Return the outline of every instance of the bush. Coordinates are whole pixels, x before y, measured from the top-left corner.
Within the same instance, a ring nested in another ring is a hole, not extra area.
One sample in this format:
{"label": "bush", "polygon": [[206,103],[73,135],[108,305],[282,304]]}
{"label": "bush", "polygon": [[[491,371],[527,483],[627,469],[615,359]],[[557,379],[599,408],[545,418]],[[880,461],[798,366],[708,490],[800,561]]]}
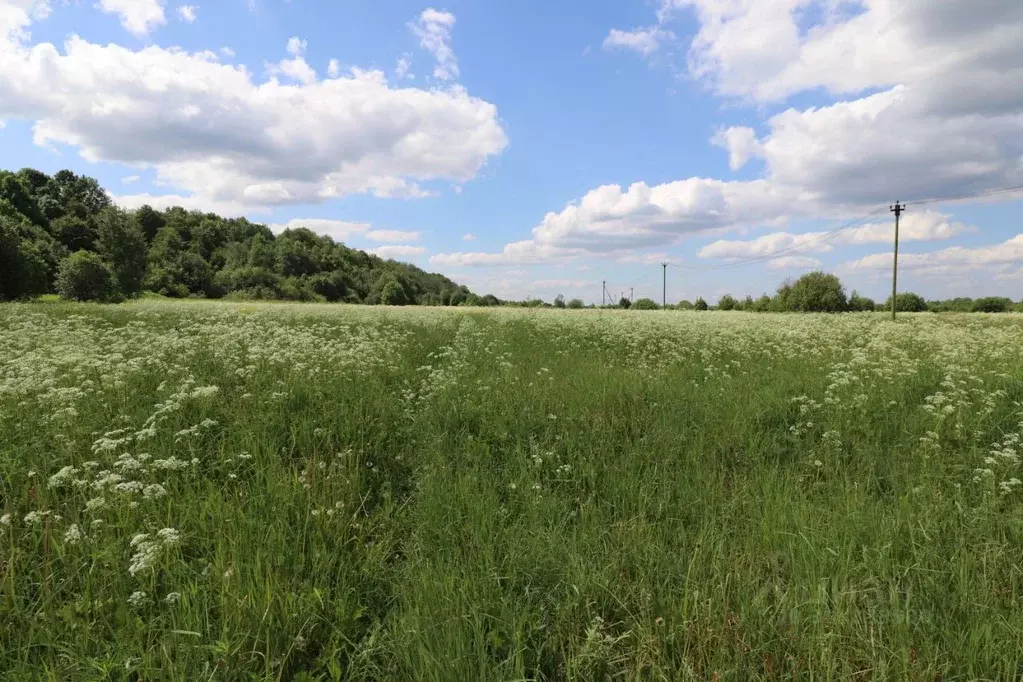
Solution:
{"label": "bush", "polygon": [[815,271],[804,274],[793,284],[785,297],[785,301],[788,309],[803,312],[828,312],[832,313],[845,311],[848,305],[843,286],[835,275],[825,273],[821,271]]}
{"label": "bush", "polygon": [[394,280],[390,280],[384,284],[380,294],[380,303],[384,305],[401,306],[406,305],[408,301],[404,290],[400,284]]}
{"label": "bush", "polygon": [[568,309],[580,309],[584,308],[584,303],[581,299],[573,298],[567,304]]}
{"label": "bush", "polygon": [[874,300],[867,297],[860,296],[856,291],[853,291],[848,302],[848,309],[853,312],[874,312],[876,305]]}
{"label": "bush", "polygon": [[709,307],[705,300],[701,297],[698,297],[694,304],[694,309],[697,311],[707,311]]}
{"label": "bush", "polygon": [[566,303],[563,295],[559,294],[555,298],[553,304],[555,308],[563,309],[566,308]]}
{"label": "bush", "polygon": [[676,310],[693,310],[694,308],[693,303],[687,300],[681,300],[676,306]]}
{"label": "bush", "polygon": [[[928,310],[927,302],[919,295],[911,292],[899,293],[896,298],[896,312],[923,312]],[[889,296],[884,305],[883,309],[889,312],[892,308],[892,298]]]}
{"label": "bush", "polygon": [[82,250],[72,254],[61,261],[57,282],[58,293],[65,299],[83,301],[109,301],[113,296],[116,289],[112,272],[97,254]]}
{"label": "bush", "polygon": [[727,311],[734,310],[736,306],[736,299],[729,294],[726,294],[719,299],[717,308],[720,310]]}
{"label": "bush", "polygon": [[620,308],[627,309],[631,307],[632,303],[628,298],[622,297],[618,304]]}
{"label": "bush", "polygon": [[1002,297],[987,297],[978,299],[973,302],[972,312],[999,313],[1007,312],[1011,310],[1013,306],[1011,299]]}
{"label": "bush", "polygon": [[756,312],[769,312],[772,308],[772,301],[771,297],[765,294],[758,299],[753,303],[752,310]]}
{"label": "bush", "polygon": [[[325,272],[312,276],[309,281],[309,285],[315,293],[330,302],[334,302],[342,300],[347,292],[347,286],[342,273],[336,271],[334,272]],[[430,301],[435,306],[439,301],[439,297],[435,297],[437,302]]]}
{"label": "bush", "polygon": [[658,304],[650,298],[640,298],[633,303],[631,307],[637,310],[658,310],[659,308]]}

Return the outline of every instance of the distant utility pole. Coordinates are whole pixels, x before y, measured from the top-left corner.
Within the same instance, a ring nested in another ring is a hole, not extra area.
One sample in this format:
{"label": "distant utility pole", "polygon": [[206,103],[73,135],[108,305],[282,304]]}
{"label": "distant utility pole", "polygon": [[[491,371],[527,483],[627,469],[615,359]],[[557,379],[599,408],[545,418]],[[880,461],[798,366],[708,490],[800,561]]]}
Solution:
{"label": "distant utility pole", "polygon": [[893,322],[896,318],[897,275],[898,261],[899,237],[899,230],[900,216],[907,207],[897,201],[889,210],[895,214],[895,228],[894,247],[893,270],[892,296],[891,301],[892,308],[891,312]]}
{"label": "distant utility pole", "polygon": [[666,309],[666,269],[669,263],[665,262],[662,262],[662,309]]}
{"label": "distant utility pole", "polygon": [[606,290],[606,281],[602,281],[602,306],[603,308],[606,304],[606,300],[605,296]]}
{"label": "distant utility pole", "polygon": [[630,287],[630,298],[629,296],[630,303],[634,301],[634,288],[632,287]]}

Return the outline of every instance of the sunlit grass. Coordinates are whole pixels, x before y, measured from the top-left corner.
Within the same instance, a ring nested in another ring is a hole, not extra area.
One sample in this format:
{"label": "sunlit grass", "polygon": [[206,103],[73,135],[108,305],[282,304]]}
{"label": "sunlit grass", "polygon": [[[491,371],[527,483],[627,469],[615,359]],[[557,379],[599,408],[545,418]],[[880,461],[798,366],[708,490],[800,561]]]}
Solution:
{"label": "sunlit grass", "polygon": [[466,680],[563,679],[1018,679],[1023,645],[1023,489],[1019,451],[1023,428],[1023,316],[905,316],[895,325],[882,315],[806,316],[610,311],[475,311],[150,301],[111,307],[48,303],[0,308],[0,679],[235,679]]}

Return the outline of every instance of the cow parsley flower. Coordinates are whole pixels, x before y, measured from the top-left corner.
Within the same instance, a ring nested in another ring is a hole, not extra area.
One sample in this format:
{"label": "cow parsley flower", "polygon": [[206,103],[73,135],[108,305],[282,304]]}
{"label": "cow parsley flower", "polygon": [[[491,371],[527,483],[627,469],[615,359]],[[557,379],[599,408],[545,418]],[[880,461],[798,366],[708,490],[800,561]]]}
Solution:
{"label": "cow parsley flower", "polygon": [[71,545],[77,545],[84,537],[77,524],[71,524],[68,528],[64,536],[64,543]]}
{"label": "cow parsley flower", "polygon": [[128,603],[137,609],[148,602],[148,598],[146,593],[142,591],[134,591],[128,598]]}

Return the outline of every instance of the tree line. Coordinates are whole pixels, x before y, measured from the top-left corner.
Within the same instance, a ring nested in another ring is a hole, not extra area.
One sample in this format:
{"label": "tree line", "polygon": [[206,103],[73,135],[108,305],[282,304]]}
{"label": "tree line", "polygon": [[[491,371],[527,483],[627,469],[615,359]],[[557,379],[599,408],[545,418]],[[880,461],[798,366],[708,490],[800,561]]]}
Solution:
{"label": "tree line", "polygon": [[[667,308],[682,310],[732,310],[754,312],[826,312],[830,313],[849,312],[891,311],[892,301],[891,296],[879,303],[854,291],[847,297],[844,287],[837,276],[820,271],[805,273],[795,281],[787,280],[777,290],[774,296],[763,295],[755,300],[751,295],[739,300],[728,294],[721,297],[716,306],[710,307],[702,297],[693,302],[684,300]],[[1017,303],[1006,297],[961,298],[927,301],[918,293],[904,292],[896,296],[895,304],[897,312],[982,312],[991,313],[1023,311],[1023,301]],[[660,305],[648,297],[632,301],[622,298],[618,307],[646,310],[661,309]]]}
{"label": "tree line", "polygon": [[27,167],[17,172],[0,171],[0,300],[26,299],[53,292],[67,299],[113,301],[136,296],[145,291],[176,298],[190,297],[322,301],[402,305],[497,305],[504,303],[493,296],[479,296],[440,274],[428,273],[410,264],[387,260],[341,244],[305,228],[289,229],[276,235],[265,225],[176,207],[161,211],[145,206],[130,212],[117,207],[96,180],[64,169],[52,176]]}

